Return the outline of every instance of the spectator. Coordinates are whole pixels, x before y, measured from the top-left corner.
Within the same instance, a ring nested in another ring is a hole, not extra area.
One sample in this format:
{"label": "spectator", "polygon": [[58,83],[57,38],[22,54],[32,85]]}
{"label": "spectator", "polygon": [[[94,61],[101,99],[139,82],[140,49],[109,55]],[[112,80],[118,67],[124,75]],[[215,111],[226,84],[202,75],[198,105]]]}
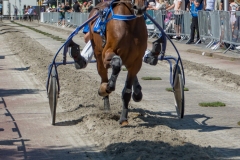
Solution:
{"label": "spectator", "polygon": [[24,4],[24,9],[23,20],[27,20],[28,18],[28,10],[30,6],[27,6],[27,8]]}
{"label": "spectator", "polygon": [[59,13],[59,18],[60,16],[59,22],[62,26],[63,28],[65,25],[65,8],[64,10],[65,6],[63,3],[60,8],[59,6],[59,11],[58,9]]}
{"label": "spectator", "polygon": [[62,6],[63,5],[59,4],[56,11],[59,12],[60,12]]}
{"label": "spectator", "polygon": [[65,12],[72,12],[72,8],[70,7],[68,2],[66,2],[64,9]]}
{"label": "spectator", "polygon": [[204,0],[204,10],[209,11],[213,11],[215,7],[215,0]]}
{"label": "spectator", "polygon": [[82,13],[87,13],[88,11],[88,9],[87,2],[84,2],[82,6]]}
{"label": "spectator", "polygon": [[149,0],[147,4],[147,6],[155,6],[156,5],[156,1],[154,0]]}
{"label": "spectator", "polygon": [[89,14],[93,8],[93,5],[91,0],[87,2],[89,3],[87,5],[88,9]]}
{"label": "spectator", "polygon": [[14,15],[17,20],[18,11],[17,7],[15,5],[14,10]]}
{"label": "spectator", "polygon": [[183,11],[185,8],[185,0],[174,0],[174,2],[171,6],[166,9],[167,11],[173,8],[174,8],[175,25],[175,28],[176,36],[173,36],[174,39],[180,40],[181,38],[180,34],[181,32],[181,27],[183,19]]}
{"label": "spectator", "polygon": [[166,9],[167,8],[170,6],[169,1],[165,0]]}
{"label": "spectator", "polygon": [[[224,0],[220,0],[219,10],[224,10]],[[233,0],[229,0],[229,2],[228,0],[229,4],[233,2]],[[231,10],[231,7],[229,5],[229,10]]]}
{"label": "spectator", "polygon": [[233,2],[229,5],[231,14],[230,21],[232,26],[234,26],[235,20],[236,22],[236,18],[235,14],[238,9],[238,5],[234,2]]}
{"label": "spectator", "polygon": [[148,8],[152,10],[165,10],[166,8],[166,4],[164,0],[156,0],[156,6],[151,6],[151,4]]}
{"label": "spectator", "polygon": [[56,8],[55,5],[51,5],[53,6],[50,8],[52,8],[51,12],[56,12]]}
{"label": "spectator", "polygon": [[[166,6],[166,4],[164,0],[156,0],[156,6],[149,6],[148,9],[151,10],[156,10],[154,11],[159,10],[163,11],[162,12],[162,24],[164,24],[164,22],[166,15],[165,17],[166,12],[165,14]],[[163,27],[164,30],[165,25],[162,25]]]}
{"label": "spectator", "polygon": [[[231,45],[230,44],[226,43],[223,43],[222,40],[226,38],[227,38],[225,33],[224,32],[228,29],[226,28],[225,27],[229,21],[226,21],[224,15],[224,14],[220,16],[221,20],[220,18],[221,24],[220,37],[220,41],[215,44],[215,45],[210,48],[212,49],[216,49],[220,46],[224,46],[224,44],[227,48]],[[238,5],[234,2],[229,5],[229,10],[231,14],[230,17],[230,23],[232,27],[232,32],[234,33],[232,37],[233,37],[233,41],[237,40],[236,39],[237,34],[238,33],[234,32],[234,24],[236,21],[235,13],[237,9]],[[223,9],[223,4],[222,2],[222,8],[220,9]]]}
{"label": "spectator", "polygon": [[185,10],[188,11],[189,11],[190,7],[190,1],[189,0],[185,0]]}
{"label": "spectator", "polygon": [[33,21],[33,16],[34,10],[31,5],[30,7],[29,5],[28,14],[29,20],[30,22]]}
{"label": "spectator", "polygon": [[73,8],[74,12],[80,12],[81,11],[81,7],[78,1],[76,0],[74,0],[74,3]]}
{"label": "spectator", "polygon": [[199,33],[198,18],[198,11],[203,9],[203,5],[202,0],[193,0],[195,1],[191,2],[191,6],[190,11],[191,11],[192,19],[191,27],[190,40],[185,44],[190,44],[194,43],[195,31],[197,32],[197,41],[195,42],[202,43],[198,40],[200,39]]}
{"label": "spectator", "polygon": [[[64,8],[65,16],[65,23],[66,21],[65,26],[67,22],[67,24],[70,23],[71,19],[72,18],[70,13],[72,12],[72,8],[70,6],[68,2],[67,1]],[[64,26],[63,25],[63,27],[64,27]]]}
{"label": "spectator", "polygon": [[44,7],[41,7],[41,8],[40,12],[44,12]]}
{"label": "spectator", "polygon": [[221,8],[221,1],[223,0],[215,0],[215,10],[222,10],[224,8]]}
{"label": "spectator", "polygon": [[219,10],[224,10],[224,0],[221,0],[219,8]]}
{"label": "spectator", "polygon": [[46,12],[49,12],[47,13],[52,12],[52,8],[48,6],[46,6]]}
{"label": "spectator", "polygon": [[[238,12],[240,9],[240,2],[239,4],[237,0],[236,0],[230,4],[231,12],[231,20],[232,30],[232,34],[233,42],[238,43],[240,43],[240,31],[239,33],[240,29],[240,16],[236,16],[235,14],[237,10]],[[240,50],[240,46],[236,46],[235,48],[239,50]]]}

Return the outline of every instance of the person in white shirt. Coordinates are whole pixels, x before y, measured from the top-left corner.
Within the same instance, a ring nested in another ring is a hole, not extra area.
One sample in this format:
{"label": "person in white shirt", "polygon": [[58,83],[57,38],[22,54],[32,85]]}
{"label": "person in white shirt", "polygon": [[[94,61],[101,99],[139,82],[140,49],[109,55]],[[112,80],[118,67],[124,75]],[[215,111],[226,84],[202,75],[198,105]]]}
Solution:
{"label": "person in white shirt", "polygon": [[149,6],[149,9],[152,10],[165,10],[166,8],[166,4],[164,0],[156,0],[156,5],[154,6]]}
{"label": "person in white shirt", "polygon": [[181,32],[181,26],[183,22],[183,12],[185,9],[185,0],[174,0],[174,2],[171,6],[166,9],[166,10],[170,10],[174,8],[175,25],[175,28],[176,36],[172,37],[178,40],[182,39],[181,38],[180,34]]}
{"label": "person in white shirt", "polygon": [[213,11],[215,8],[215,0],[204,0],[204,10],[207,11]]}

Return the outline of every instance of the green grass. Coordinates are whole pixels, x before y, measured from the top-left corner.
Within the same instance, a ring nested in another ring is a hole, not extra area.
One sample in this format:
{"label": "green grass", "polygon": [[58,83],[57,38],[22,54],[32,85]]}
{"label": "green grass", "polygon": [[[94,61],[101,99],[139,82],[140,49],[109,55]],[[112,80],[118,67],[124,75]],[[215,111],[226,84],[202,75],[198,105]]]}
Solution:
{"label": "green grass", "polygon": [[64,43],[66,40],[62,38],[61,38],[58,36],[53,35],[43,31],[37,29],[32,27],[17,23],[18,22],[11,22],[17,24],[20,26],[21,26],[25,27],[34,31],[42,34],[46,36],[50,37],[55,40],[60,41],[65,41],[60,43]]}
{"label": "green grass", "polygon": [[140,79],[145,80],[163,80],[159,77],[143,77]]}
{"label": "green grass", "polygon": [[122,71],[127,71],[127,69],[126,68],[122,68]]}
{"label": "green grass", "polygon": [[165,90],[169,92],[172,92],[174,90],[171,88],[166,88]]}
{"label": "green grass", "polygon": [[[169,92],[173,92],[172,88],[166,88],[165,90]],[[189,89],[184,87],[184,91],[189,91]]]}
{"label": "green grass", "polygon": [[237,124],[240,126],[240,120]]}
{"label": "green grass", "polygon": [[226,106],[226,104],[218,101],[214,102],[205,102],[199,103],[199,106],[206,107],[222,107]]}

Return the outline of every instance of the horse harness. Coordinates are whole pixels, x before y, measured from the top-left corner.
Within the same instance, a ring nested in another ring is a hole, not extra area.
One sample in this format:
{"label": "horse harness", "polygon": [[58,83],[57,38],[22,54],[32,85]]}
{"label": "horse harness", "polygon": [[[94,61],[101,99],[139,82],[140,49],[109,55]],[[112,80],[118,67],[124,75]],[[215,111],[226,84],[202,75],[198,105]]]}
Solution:
{"label": "horse harness", "polygon": [[[126,5],[132,13],[132,15],[124,15],[114,14],[113,9],[116,5],[117,4],[124,3],[122,4],[131,3],[133,7],[133,5],[135,0],[123,2],[119,0],[114,0],[110,1],[105,1],[105,2],[100,4],[93,8],[98,10],[99,16],[95,21],[96,21],[94,26],[93,29],[94,32],[100,34],[100,35],[102,38],[102,47],[104,47],[106,43],[106,25],[109,21],[113,19],[118,20],[126,21],[127,20],[132,20],[136,18],[136,17],[132,11],[130,10],[133,8],[130,8]],[[110,13],[112,15],[109,17]]]}

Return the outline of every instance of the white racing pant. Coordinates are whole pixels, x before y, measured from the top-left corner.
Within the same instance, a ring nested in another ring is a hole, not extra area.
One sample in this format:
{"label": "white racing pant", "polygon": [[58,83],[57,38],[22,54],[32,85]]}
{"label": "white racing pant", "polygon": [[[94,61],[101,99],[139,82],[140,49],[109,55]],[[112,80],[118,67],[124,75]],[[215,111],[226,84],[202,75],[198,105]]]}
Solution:
{"label": "white racing pant", "polygon": [[[81,53],[81,55],[86,61],[86,67],[88,63],[92,60],[93,54],[94,54],[93,49],[91,45],[91,43],[89,40],[88,42],[84,47]],[[146,56],[147,58],[147,55],[151,53],[151,51],[147,49],[145,52],[145,56],[144,54],[143,59],[143,61]]]}
{"label": "white racing pant", "polygon": [[86,67],[87,65],[91,60],[93,56],[94,52],[93,53],[93,49],[91,45],[91,41],[88,41],[88,42],[84,47],[81,53],[81,56],[84,58],[86,62]]}

